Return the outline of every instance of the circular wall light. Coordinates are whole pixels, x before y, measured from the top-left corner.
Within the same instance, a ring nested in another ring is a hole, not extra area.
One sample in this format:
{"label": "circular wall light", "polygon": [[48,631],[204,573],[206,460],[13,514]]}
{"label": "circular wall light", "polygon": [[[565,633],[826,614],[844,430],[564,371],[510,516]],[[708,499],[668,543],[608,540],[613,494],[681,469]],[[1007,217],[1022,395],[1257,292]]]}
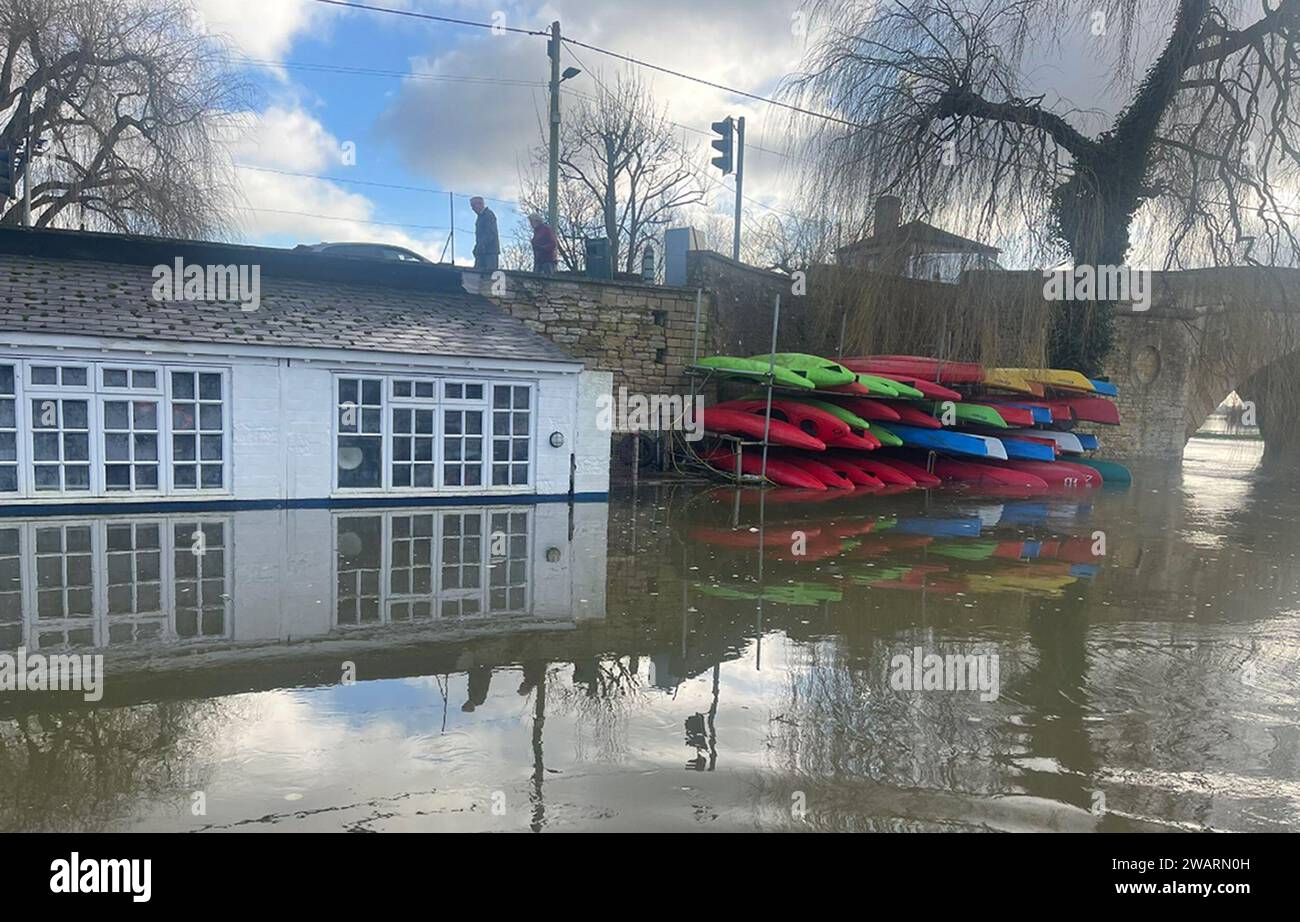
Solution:
{"label": "circular wall light", "polygon": [[545,553],[545,558],[548,563],[556,563],[560,561],[562,555],[560,550],[558,547],[552,546],[547,549]]}
{"label": "circular wall light", "polygon": [[563,432],[556,431],[550,434],[549,441],[551,446],[558,449],[564,445],[565,438]]}

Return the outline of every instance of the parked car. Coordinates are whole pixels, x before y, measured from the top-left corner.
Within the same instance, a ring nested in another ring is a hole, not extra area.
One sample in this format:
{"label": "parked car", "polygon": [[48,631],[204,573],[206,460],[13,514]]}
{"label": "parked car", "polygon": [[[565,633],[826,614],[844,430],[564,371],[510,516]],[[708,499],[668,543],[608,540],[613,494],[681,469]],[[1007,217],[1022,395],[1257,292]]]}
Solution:
{"label": "parked car", "polygon": [[429,264],[429,260],[407,249],[394,245],[370,243],[340,242],[323,242],[314,245],[300,244],[293,249],[297,251],[318,253],[323,255],[413,263]]}

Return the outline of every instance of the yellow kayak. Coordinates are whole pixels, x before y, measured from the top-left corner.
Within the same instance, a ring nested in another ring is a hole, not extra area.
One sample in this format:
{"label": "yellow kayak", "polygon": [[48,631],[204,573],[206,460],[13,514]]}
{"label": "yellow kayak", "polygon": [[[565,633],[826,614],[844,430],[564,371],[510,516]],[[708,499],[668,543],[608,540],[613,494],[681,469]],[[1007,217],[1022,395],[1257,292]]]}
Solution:
{"label": "yellow kayak", "polygon": [[1041,397],[1044,393],[1042,385],[1032,382],[1014,370],[1008,369],[985,369],[983,376],[983,382],[985,386]]}
{"label": "yellow kayak", "polygon": [[1050,387],[1081,391],[1091,393],[1095,392],[1095,388],[1090,379],[1077,371],[1054,369],[1008,368],[986,370],[986,384],[989,373],[1008,373],[1019,376],[1026,381]]}

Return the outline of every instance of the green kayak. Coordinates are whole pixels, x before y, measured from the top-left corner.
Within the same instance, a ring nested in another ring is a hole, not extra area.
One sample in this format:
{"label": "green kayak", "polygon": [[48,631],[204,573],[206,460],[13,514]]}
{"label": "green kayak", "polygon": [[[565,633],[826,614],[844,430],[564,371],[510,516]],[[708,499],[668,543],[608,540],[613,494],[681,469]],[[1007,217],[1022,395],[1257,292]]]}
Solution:
{"label": "green kayak", "polygon": [[933,405],[933,415],[937,418],[942,419],[945,402],[954,408],[956,420],[960,423],[965,423],[981,425],[999,428],[1009,428],[1002,416],[991,406],[950,401],[944,402],[935,401]]}
{"label": "green kayak", "polygon": [[[776,363],[806,378],[815,388],[834,387],[852,383],[856,377],[855,373],[828,359],[813,355],[801,353],[779,353],[774,356]],[[755,361],[767,362],[774,357],[769,354],[750,357]]]}
{"label": "green kayak", "polygon": [[732,356],[714,356],[697,361],[697,365],[718,370],[722,372],[738,372],[739,376],[750,380],[759,375],[766,375],[771,368],[774,376],[774,384],[784,387],[804,389],[813,389],[814,385],[805,377],[779,364],[772,367],[767,360],[760,361]]}
{"label": "green kayak", "polygon": [[895,396],[907,399],[918,399],[924,397],[924,393],[920,390],[898,381],[889,378],[866,374],[858,374],[858,380],[870,389],[884,396]]}
{"label": "green kayak", "polygon": [[823,400],[801,396],[788,398],[802,404],[814,407],[832,415],[846,423],[853,428],[872,431],[872,425],[865,419],[842,407]]}
{"label": "green kayak", "polygon": [[881,424],[877,423],[871,430],[872,435],[879,440],[884,447],[898,447],[903,445],[904,441],[897,435]]}
{"label": "green kayak", "polygon": [[1132,483],[1132,472],[1125,466],[1117,462],[1099,459],[1079,457],[1072,457],[1068,459],[1073,463],[1083,465],[1097,470],[1102,478],[1103,486],[1126,486]]}

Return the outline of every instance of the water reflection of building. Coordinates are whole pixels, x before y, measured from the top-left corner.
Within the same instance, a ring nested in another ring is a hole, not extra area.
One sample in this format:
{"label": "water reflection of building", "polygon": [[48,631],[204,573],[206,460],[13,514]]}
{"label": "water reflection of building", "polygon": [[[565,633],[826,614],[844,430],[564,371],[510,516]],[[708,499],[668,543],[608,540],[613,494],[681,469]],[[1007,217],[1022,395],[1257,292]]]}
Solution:
{"label": "water reflection of building", "polygon": [[567,623],[603,615],[605,590],[605,504],[539,504],[369,510],[292,509],[236,511],[209,516],[186,514],[0,520],[0,651],[105,648],[109,671],[136,650],[150,655],[198,647],[237,651],[245,645],[357,636],[358,629],[393,627],[407,625],[430,630],[473,623],[488,632],[541,622]]}

